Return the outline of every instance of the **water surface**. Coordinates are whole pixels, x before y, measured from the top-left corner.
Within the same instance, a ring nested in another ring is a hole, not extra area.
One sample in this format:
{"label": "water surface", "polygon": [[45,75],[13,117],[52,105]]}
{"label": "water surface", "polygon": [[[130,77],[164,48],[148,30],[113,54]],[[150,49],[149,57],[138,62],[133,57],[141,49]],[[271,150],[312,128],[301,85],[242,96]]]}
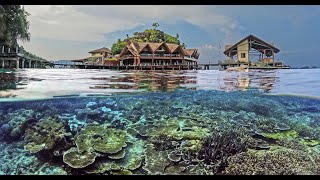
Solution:
{"label": "water surface", "polygon": [[36,99],[51,98],[57,96],[75,96],[98,95],[107,95],[121,93],[132,93],[154,91],[173,91],[177,89],[210,90],[218,90],[227,91],[257,89],[265,93],[280,94],[285,94],[320,97],[320,84],[317,78],[320,74],[320,70],[316,69],[304,70],[305,69],[272,70],[268,71],[264,70],[251,70],[248,72],[231,72],[214,70],[186,71],[122,71],[71,69],[25,69],[10,73],[0,73],[1,80],[0,87],[0,97],[10,97],[10,99],[2,98],[2,101],[18,99]]}

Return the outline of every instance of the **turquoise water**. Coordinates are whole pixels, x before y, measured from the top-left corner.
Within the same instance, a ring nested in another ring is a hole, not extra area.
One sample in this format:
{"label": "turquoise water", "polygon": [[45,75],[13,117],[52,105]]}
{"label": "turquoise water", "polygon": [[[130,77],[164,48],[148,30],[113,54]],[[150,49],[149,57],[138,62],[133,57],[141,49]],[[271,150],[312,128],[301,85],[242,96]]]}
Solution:
{"label": "turquoise water", "polygon": [[102,174],[106,175],[119,174],[241,174],[320,174],[320,84],[317,78],[320,74],[320,70],[291,70],[232,72],[210,70],[204,71],[157,71],[153,72],[64,69],[51,69],[45,70],[27,69],[14,72],[0,72],[0,149],[0,174]]}

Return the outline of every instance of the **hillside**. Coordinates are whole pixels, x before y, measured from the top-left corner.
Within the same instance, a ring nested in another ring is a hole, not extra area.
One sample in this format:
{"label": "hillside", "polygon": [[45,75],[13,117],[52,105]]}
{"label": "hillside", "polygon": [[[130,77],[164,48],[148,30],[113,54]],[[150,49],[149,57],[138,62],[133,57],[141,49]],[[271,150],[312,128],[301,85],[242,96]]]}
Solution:
{"label": "hillside", "polygon": [[[154,28],[152,29],[147,29],[142,32],[137,32],[133,33],[133,36],[129,37],[129,35],[127,39],[120,40],[122,39],[118,39],[116,43],[113,44],[111,50],[112,54],[119,54],[124,47],[126,46],[128,39],[133,40],[139,42],[150,42],[159,43],[163,42],[170,43],[178,44],[180,45],[179,35],[173,36],[164,32],[160,30],[156,29],[159,25],[160,24],[155,23],[153,24]],[[183,48],[184,47],[184,43],[182,43]]]}

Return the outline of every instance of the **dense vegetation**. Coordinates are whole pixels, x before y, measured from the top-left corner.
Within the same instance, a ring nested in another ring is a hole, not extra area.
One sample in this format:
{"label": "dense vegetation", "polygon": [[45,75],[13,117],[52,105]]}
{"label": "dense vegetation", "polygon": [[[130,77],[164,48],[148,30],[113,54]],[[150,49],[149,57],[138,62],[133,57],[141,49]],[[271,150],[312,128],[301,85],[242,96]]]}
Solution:
{"label": "dense vegetation", "polygon": [[22,46],[18,47],[20,48],[21,53],[23,53],[25,57],[27,57],[33,59],[45,60],[45,59],[34,54],[23,49],[25,48]]}
{"label": "dense vegetation", "polygon": [[[18,5],[0,5],[0,45],[4,45],[10,47],[16,47],[18,44],[18,40],[27,41],[31,40],[30,39],[31,35],[29,32],[29,22],[27,18],[30,14],[27,12],[25,10],[22,6]],[[37,59],[44,59],[40,57],[24,50],[24,49],[21,45],[20,49],[22,53],[26,56],[30,58]]]}
{"label": "dense vegetation", "polygon": [[29,23],[26,17],[30,14],[24,10],[24,8],[19,5],[0,5],[0,40],[1,44],[4,44],[8,46],[16,46],[17,44],[17,40],[29,41],[30,39],[29,27]]}
{"label": "dense vegetation", "polygon": [[[119,54],[124,47],[126,46],[127,42],[129,39],[132,40],[139,42],[150,42],[159,43],[163,42],[170,43],[179,44],[180,46],[179,36],[177,33],[176,36],[172,36],[163,32],[163,31],[156,29],[159,25],[158,23],[153,23],[153,29],[147,29],[142,32],[135,32],[132,37],[129,37],[127,34],[127,39],[122,39],[124,40],[118,39],[116,43],[113,44],[111,50],[112,54]],[[184,43],[182,45],[184,48]]]}

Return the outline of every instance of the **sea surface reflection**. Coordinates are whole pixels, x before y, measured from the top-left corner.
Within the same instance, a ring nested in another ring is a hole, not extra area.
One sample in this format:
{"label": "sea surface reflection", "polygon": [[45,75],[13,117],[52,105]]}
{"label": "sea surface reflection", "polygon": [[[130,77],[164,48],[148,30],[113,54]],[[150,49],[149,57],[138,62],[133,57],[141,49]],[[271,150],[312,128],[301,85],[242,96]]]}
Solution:
{"label": "sea surface reflection", "polygon": [[41,99],[64,96],[103,96],[118,93],[128,93],[158,91],[173,91],[178,89],[209,90],[235,91],[239,90],[244,91],[250,89],[257,89],[265,93],[280,94],[287,94],[309,96],[320,96],[320,83],[316,79],[320,74],[320,70],[316,69],[308,70],[297,69],[283,70],[251,70],[247,72],[233,72],[213,70],[187,71],[121,71],[99,70],[67,69],[24,69],[13,72],[7,72],[2,70],[0,73],[0,96],[2,101],[9,100],[32,99]]}

